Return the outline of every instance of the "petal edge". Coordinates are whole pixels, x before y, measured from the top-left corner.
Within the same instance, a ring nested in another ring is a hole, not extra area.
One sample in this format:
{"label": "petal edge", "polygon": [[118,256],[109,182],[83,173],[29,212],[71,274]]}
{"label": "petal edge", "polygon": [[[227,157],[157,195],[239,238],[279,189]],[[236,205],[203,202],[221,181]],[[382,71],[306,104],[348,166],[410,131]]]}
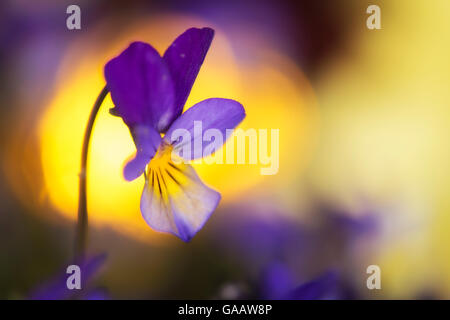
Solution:
{"label": "petal edge", "polygon": [[173,80],[175,91],[175,107],[176,111],[170,122],[174,120],[181,114],[186,101],[200,69],[203,63],[214,36],[214,30],[210,28],[190,28],[176,38],[163,55],[163,58],[169,69]]}

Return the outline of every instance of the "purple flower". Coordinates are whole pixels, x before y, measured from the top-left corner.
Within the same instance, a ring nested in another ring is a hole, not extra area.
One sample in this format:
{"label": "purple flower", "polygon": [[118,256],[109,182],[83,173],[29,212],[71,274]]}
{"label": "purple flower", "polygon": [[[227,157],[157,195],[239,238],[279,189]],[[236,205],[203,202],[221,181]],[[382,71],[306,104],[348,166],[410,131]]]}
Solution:
{"label": "purple flower", "polygon": [[268,299],[297,300],[313,300],[345,298],[339,285],[339,280],[338,273],[334,270],[330,270],[309,281],[305,282],[300,285],[296,286],[295,278],[286,265],[280,262],[271,264],[265,272],[263,286],[263,296]]}
{"label": "purple flower", "polygon": [[353,299],[362,297],[354,277],[354,270],[347,267],[362,264],[367,266],[364,259],[370,249],[370,240],[375,240],[379,230],[379,220],[375,212],[371,210],[360,212],[355,218],[349,213],[319,202],[313,212],[314,222],[303,224],[278,212],[257,207],[232,207],[231,211],[240,213],[237,220],[229,217],[219,223],[220,228],[211,234],[222,252],[227,251],[229,261],[237,261],[242,265],[240,270],[252,279],[249,285],[252,298],[301,300],[332,299]]}
{"label": "purple flower", "polygon": [[336,271],[328,271],[311,281],[304,283],[290,292],[285,298],[292,300],[310,300],[333,299],[343,299],[345,296],[340,292],[338,275]]}
{"label": "purple flower", "polygon": [[[155,230],[171,233],[188,242],[201,228],[217,206],[221,197],[219,193],[204,185],[192,167],[184,161],[174,161],[177,152],[187,143],[194,143],[194,157],[180,160],[191,160],[209,155],[202,145],[198,151],[196,140],[202,139],[203,134],[194,129],[194,122],[201,122],[203,129],[216,129],[222,133],[229,129],[233,129],[245,118],[245,111],[241,104],[233,100],[217,98],[208,99],[200,102],[182,114],[185,103],[212,41],[214,32],[211,28],[190,28],[175,40],[162,56],[150,45],[142,42],[134,42],[117,57],[107,63],[104,71],[108,89],[115,105],[111,112],[115,115],[120,116],[128,127],[133,138],[137,150],[134,158],[125,165],[123,174],[126,180],[134,180],[144,173],[145,185],[141,199],[141,212],[146,222]],[[173,139],[173,133],[180,129],[189,133],[189,141]]]}

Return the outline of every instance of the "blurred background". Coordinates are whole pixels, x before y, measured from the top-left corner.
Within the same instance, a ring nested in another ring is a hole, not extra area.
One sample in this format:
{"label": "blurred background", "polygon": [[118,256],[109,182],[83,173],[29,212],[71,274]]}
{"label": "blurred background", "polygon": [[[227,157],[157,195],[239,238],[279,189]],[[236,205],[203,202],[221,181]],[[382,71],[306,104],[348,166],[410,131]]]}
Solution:
{"label": "blurred background", "polygon": [[[212,96],[236,99],[245,106],[247,116],[240,128],[280,129],[280,154],[278,175],[260,176],[260,165],[195,165],[202,179],[222,194],[222,202],[205,226],[188,245],[175,237],[155,232],[145,224],[138,207],[144,179],[126,183],[121,176],[124,160],[135,151],[130,134],[120,119],[107,113],[113,102],[107,97],[94,128],[89,162],[88,193],[90,255],[107,254],[102,267],[96,271],[89,286],[102,291],[102,297],[126,299],[197,298],[281,298],[306,283],[323,283],[322,290],[313,298],[380,299],[450,298],[450,106],[450,4],[447,0],[387,1],[346,0],[330,1],[127,1],[5,0],[0,2],[0,299],[26,299],[65,270],[73,254],[76,219],[81,142],[91,106],[104,85],[103,65],[134,40],[149,42],[162,54],[174,39],[189,27],[213,27],[217,33],[185,107]],[[81,7],[81,30],[66,29],[66,8],[72,3]],[[380,5],[382,30],[368,30],[366,8],[372,4]],[[382,290],[367,290],[367,266],[380,266]]]}

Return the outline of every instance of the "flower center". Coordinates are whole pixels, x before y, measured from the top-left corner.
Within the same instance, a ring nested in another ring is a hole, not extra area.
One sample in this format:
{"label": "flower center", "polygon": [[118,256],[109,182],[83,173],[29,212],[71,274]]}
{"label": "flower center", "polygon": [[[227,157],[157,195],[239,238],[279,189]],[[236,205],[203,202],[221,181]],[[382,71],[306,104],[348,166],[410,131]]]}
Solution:
{"label": "flower center", "polygon": [[162,142],[153,158],[152,159],[149,163],[147,169],[148,173],[151,169],[162,169],[167,166],[171,163],[173,164],[172,158],[171,160],[172,154],[173,146],[164,142]]}

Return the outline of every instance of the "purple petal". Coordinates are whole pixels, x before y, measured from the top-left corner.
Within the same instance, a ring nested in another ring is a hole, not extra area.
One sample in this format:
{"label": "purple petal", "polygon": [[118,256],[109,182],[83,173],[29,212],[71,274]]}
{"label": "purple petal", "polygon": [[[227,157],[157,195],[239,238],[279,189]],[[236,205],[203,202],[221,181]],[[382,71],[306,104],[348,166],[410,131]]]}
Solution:
{"label": "purple petal", "polygon": [[264,298],[269,299],[281,299],[286,293],[291,291],[294,286],[294,277],[292,273],[288,268],[286,264],[279,262],[271,263],[265,271],[263,277],[263,282]]}
{"label": "purple petal", "polygon": [[294,300],[310,300],[329,299],[335,296],[338,284],[338,277],[336,271],[329,271],[312,281],[306,283],[293,290],[288,296],[287,299]]}
{"label": "purple petal", "polygon": [[137,150],[134,158],[128,161],[124,168],[123,172],[125,180],[131,181],[139,177],[144,171],[146,166],[154,156],[160,144],[161,140],[161,136],[156,130],[149,126],[136,126],[132,131],[132,135],[135,142]]}
{"label": "purple petal", "polygon": [[[227,130],[234,129],[245,117],[245,111],[242,105],[235,100],[218,98],[212,98],[199,102],[175,120],[165,135],[164,140],[168,143],[173,145],[176,152],[180,153],[181,148],[189,152],[182,152],[181,156],[186,160],[191,160],[208,156],[213,151],[218,151],[208,148],[210,144],[218,142],[218,148],[228,139]],[[206,130],[217,133],[211,142],[204,142]],[[220,141],[216,140],[218,138],[222,139]]]}
{"label": "purple petal", "polygon": [[134,42],[117,57],[109,61],[106,65],[104,71],[107,87],[111,94],[112,99],[115,105],[114,113],[120,115],[126,124],[131,128],[137,125],[151,125],[162,133],[168,127],[175,114],[174,93],[174,85],[171,78],[169,70],[157,51],[148,44],[141,42]]}
{"label": "purple petal", "polygon": [[195,171],[190,165],[182,163],[176,166],[172,162],[156,167],[150,167],[141,199],[141,212],[146,222],[154,229],[158,231],[171,233],[183,240],[187,242],[201,229],[212,213],[216,208],[221,198],[220,194],[204,185],[197,175]]}
{"label": "purple petal", "polygon": [[190,28],[180,35],[165,52],[163,58],[169,68],[175,87],[175,103],[176,113],[172,119],[173,120],[180,115],[202,64],[204,60],[211,43],[214,36],[214,30],[209,28]]}

